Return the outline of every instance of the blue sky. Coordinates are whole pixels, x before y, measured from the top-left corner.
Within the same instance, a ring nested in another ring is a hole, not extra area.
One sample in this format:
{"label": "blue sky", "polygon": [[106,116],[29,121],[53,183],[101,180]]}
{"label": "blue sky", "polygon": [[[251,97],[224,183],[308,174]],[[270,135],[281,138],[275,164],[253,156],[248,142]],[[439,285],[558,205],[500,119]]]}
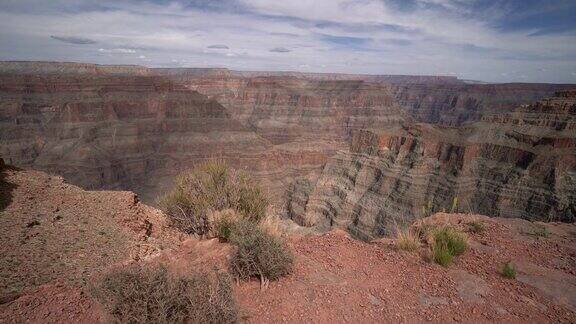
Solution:
{"label": "blue sky", "polygon": [[0,0],[0,60],[40,60],[89,62],[107,64],[137,64],[155,67],[224,67],[240,70],[291,70],[295,71],[382,74],[453,75],[461,78],[494,82],[539,82],[576,83],[576,0],[277,0],[119,0]]}

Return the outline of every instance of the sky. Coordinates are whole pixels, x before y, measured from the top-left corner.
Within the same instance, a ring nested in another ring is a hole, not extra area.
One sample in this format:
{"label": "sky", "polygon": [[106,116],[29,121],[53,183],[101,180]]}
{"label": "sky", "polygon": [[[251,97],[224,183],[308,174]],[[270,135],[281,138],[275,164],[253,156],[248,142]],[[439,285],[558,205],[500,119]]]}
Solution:
{"label": "sky", "polygon": [[223,67],[238,70],[257,70],[374,74],[430,75],[452,75],[464,79],[492,82],[529,82],[576,83],[576,0],[173,0],[0,0],[0,60],[72,61],[105,64],[135,64],[153,67]]}

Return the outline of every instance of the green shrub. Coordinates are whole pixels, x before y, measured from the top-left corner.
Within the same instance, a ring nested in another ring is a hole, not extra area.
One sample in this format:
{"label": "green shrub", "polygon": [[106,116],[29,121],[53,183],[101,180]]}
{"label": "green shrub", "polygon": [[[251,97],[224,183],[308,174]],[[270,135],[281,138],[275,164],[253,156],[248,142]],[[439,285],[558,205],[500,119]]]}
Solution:
{"label": "green shrub", "polygon": [[484,231],[486,227],[485,223],[480,221],[475,221],[468,223],[468,228],[470,232],[475,233],[480,233]]}
{"label": "green shrub", "polygon": [[451,227],[443,227],[443,228],[436,230],[434,234],[433,253],[434,261],[443,266],[447,266],[451,264],[454,257],[463,254],[467,248],[467,243],[464,234]]}
{"label": "green shrub", "polygon": [[236,212],[229,210],[220,213],[219,217],[215,220],[215,236],[219,238],[222,242],[229,242],[232,235],[238,222],[241,219]]}
{"label": "green shrub", "polygon": [[164,267],[159,266],[151,267],[132,266],[112,271],[103,277],[92,290],[94,295],[106,309],[114,322],[123,323],[234,323],[238,321],[238,317],[236,305],[232,295],[231,282],[227,275],[218,272],[215,279],[211,279],[207,274],[198,273],[185,277],[177,277],[169,273]]}
{"label": "green shrub", "polygon": [[454,256],[446,247],[447,246],[441,245],[443,246],[434,246],[433,250],[433,254],[434,262],[441,265],[445,267],[449,266],[452,263]]}
{"label": "green shrub", "polygon": [[513,264],[509,262],[507,262],[503,267],[501,271],[501,275],[506,278],[511,279],[515,279],[516,277],[516,270]]}
{"label": "green shrub", "polygon": [[213,231],[213,225],[209,217],[210,213],[230,209],[237,211],[244,217],[254,222],[260,221],[265,215],[268,202],[262,191],[248,175],[230,168],[223,161],[209,161],[199,165],[190,171],[184,173],[177,177],[174,188],[161,198],[160,205],[175,226],[186,233],[192,234],[205,235]]}
{"label": "green shrub", "polygon": [[240,279],[247,279],[253,277],[259,277],[264,283],[268,280],[274,280],[292,272],[294,259],[292,254],[283,243],[280,238],[274,236],[264,231],[252,222],[240,220],[232,228],[230,238],[230,242],[238,247],[237,248],[231,260],[231,272]]}

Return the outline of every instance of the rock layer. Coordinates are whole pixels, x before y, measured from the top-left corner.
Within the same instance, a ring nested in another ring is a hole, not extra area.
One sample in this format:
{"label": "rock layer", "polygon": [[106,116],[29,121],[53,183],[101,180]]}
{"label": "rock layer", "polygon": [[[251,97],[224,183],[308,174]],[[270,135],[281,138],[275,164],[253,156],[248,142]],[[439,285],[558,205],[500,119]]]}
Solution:
{"label": "rock layer", "polygon": [[[415,217],[422,208],[450,208],[454,199],[458,197],[460,207],[486,214],[548,220],[573,220],[574,187],[574,125],[573,92],[564,91],[556,98],[525,106],[527,102],[568,86],[563,85],[513,84],[489,85],[471,84],[449,77],[373,76],[229,71],[225,69],[151,69],[133,66],[103,66],[87,64],[34,62],[0,62],[0,153],[10,164],[58,173],[72,183],[91,189],[124,189],[136,191],[146,202],[152,203],[178,173],[205,159],[224,158],[234,167],[248,169],[267,189],[282,213],[300,223],[325,228],[338,225],[372,236],[386,235],[395,224]],[[437,124],[464,126],[458,128],[441,126]]]}
{"label": "rock layer", "polygon": [[0,153],[10,164],[53,172],[63,176],[69,181],[88,189],[131,189],[142,195],[145,201],[152,202],[177,174],[198,162],[210,158],[224,158],[237,168],[249,168],[261,179],[274,196],[294,174],[306,173],[309,168],[319,168],[327,158],[319,147],[300,145],[296,147],[288,145],[276,146],[239,122],[219,103],[162,77],[152,76],[74,74],[52,75],[1,74],[0,79],[0,135],[1,141]]}
{"label": "rock layer", "polygon": [[365,239],[387,235],[397,227],[418,217],[422,217],[434,211],[447,210],[479,213],[487,215],[549,221],[574,221],[576,212],[576,97],[573,92],[561,92],[555,97],[521,108],[514,112],[487,116],[480,122],[461,128],[437,127],[426,124],[418,124],[386,130],[375,129],[356,132],[349,150],[341,151],[328,161],[316,184],[302,183],[293,186],[291,199],[288,203],[289,215],[300,224],[322,228],[343,227]]}

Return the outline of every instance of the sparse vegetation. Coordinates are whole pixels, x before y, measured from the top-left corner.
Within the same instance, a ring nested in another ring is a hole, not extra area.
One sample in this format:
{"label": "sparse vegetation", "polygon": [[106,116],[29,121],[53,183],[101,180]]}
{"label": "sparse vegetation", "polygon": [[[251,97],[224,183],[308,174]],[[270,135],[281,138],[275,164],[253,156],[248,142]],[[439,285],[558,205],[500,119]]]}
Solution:
{"label": "sparse vegetation", "polygon": [[396,229],[396,243],[399,248],[406,251],[414,251],[418,249],[420,245],[420,231],[416,228],[411,228],[409,227],[405,229]]}
{"label": "sparse vegetation", "polygon": [[230,242],[238,247],[231,261],[231,271],[238,279],[247,279],[253,277],[259,277],[264,288],[267,286],[269,280],[274,280],[288,274],[292,271],[294,259],[292,254],[279,238],[263,230],[251,222],[244,220],[239,220],[232,228],[230,238]]}
{"label": "sparse vegetation", "polygon": [[233,231],[236,225],[240,218],[237,212],[233,210],[226,210],[221,212],[217,213],[217,217],[215,217],[214,224],[215,230],[215,234],[221,241],[225,242],[229,242]]}
{"label": "sparse vegetation", "polygon": [[232,273],[239,279],[260,278],[264,288],[270,280],[274,280],[291,272],[293,265],[293,256],[279,237],[278,221],[266,215],[268,203],[261,190],[247,175],[229,168],[223,161],[209,161],[182,175],[178,178],[175,188],[163,198],[161,204],[175,226],[186,232],[204,236],[217,237],[222,241],[229,242],[237,247],[230,264]]}
{"label": "sparse vegetation", "polygon": [[214,231],[213,221],[210,217],[211,213],[228,209],[235,210],[244,218],[257,223],[265,216],[268,202],[259,186],[245,173],[229,168],[224,161],[213,160],[201,164],[189,172],[184,173],[177,178],[175,187],[160,199],[160,205],[175,226],[185,232],[191,234],[206,235]]}
{"label": "sparse vegetation", "polygon": [[436,206],[436,208],[431,200],[428,201],[427,205],[423,206],[422,205],[421,217],[427,217],[439,211],[446,213],[448,210],[450,213],[454,213],[458,212],[459,208],[459,201],[457,196],[456,196],[452,198],[451,206],[450,204],[449,208],[445,207],[440,208],[439,206]]}
{"label": "sparse vegetation", "polygon": [[475,233],[478,234],[484,232],[485,228],[486,230],[486,225],[484,222],[480,221],[475,221],[468,223],[468,228],[469,232]]}
{"label": "sparse vegetation", "polygon": [[516,271],[515,267],[511,262],[507,262],[503,267],[501,271],[501,275],[506,278],[511,279],[515,279],[516,277]]}
{"label": "sparse vegetation", "polygon": [[166,268],[159,266],[149,267],[132,266],[112,271],[102,278],[92,289],[94,295],[104,306],[112,318],[112,321],[122,323],[233,323],[238,321],[238,317],[236,305],[232,295],[231,282],[226,274],[218,273],[213,280],[206,274],[199,273],[184,277],[177,277],[169,273]]}
{"label": "sparse vegetation", "polygon": [[457,212],[458,208],[458,198],[456,195],[454,198],[453,196],[452,204],[450,209],[450,213],[452,213]]}
{"label": "sparse vegetation", "polygon": [[550,233],[546,227],[539,225],[535,227],[531,233],[533,235],[537,237],[541,237],[545,238],[549,237]]}
{"label": "sparse vegetation", "polygon": [[447,226],[436,230],[434,233],[434,240],[432,249],[433,251],[433,260],[439,264],[446,267],[450,265],[455,257],[464,253],[467,248],[467,243],[464,234],[453,228]]}

